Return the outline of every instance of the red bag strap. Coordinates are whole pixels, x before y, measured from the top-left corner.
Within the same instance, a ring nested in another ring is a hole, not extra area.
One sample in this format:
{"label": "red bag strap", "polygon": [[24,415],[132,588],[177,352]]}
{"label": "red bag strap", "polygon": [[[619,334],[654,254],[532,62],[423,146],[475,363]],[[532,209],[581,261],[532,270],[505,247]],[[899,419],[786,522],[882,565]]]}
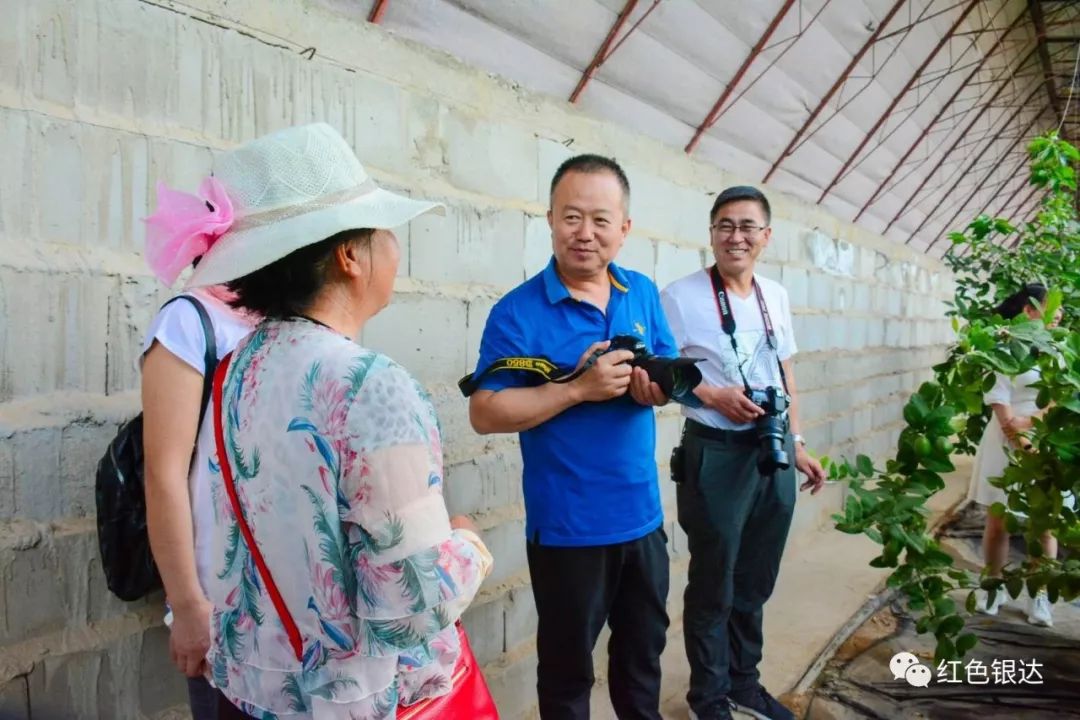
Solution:
{"label": "red bag strap", "polygon": [[224,412],[223,393],[224,380],[232,360],[232,353],[228,353],[219,363],[214,375],[213,390],[213,405],[214,433],[218,459],[222,476],[227,494],[244,541],[247,546],[272,602],[283,625],[296,658],[302,662],[303,653],[300,632],[274,581],[259,549],[241,507],[224,442],[223,416]]}

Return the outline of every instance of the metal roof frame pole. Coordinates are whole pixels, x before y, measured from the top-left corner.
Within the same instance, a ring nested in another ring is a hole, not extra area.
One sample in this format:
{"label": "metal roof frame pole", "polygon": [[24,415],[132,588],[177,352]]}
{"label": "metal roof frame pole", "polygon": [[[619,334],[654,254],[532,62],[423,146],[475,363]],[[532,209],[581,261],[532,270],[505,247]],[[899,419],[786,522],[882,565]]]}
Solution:
{"label": "metal roof frame pole", "polygon": [[[1042,189],[1036,186],[1032,190],[1019,205],[1016,205],[1015,212],[1018,212],[1025,208],[1037,191]],[[965,245],[963,249],[959,254],[959,257],[965,257],[970,251],[970,245]],[[1016,233],[1017,236],[1009,248],[1015,248],[1021,238],[1020,233]],[[1023,189],[1027,185],[1022,183],[1018,189]],[[1003,248],[1006,244],[1003,242],[998,244]],[[1006,210],[1004,206],[998,216]],[[948,252],[948,249],[944,252],[941,257]]]}
{"label": "metal roof frame pole", "polygon": [[[983,208],[979,215],[984,215],[1001,195],[1005,192],[1010,183],[1019,177],[1029,162],[1028,154],[1025,149],[1021,154],[1019,163],[1015,166],[1009,174],[1009,179],[1000,185],[998,190],[990,199]],[[1024,178],[1024,182],[1019,183],[1010,195],[1009,199],[1006,200],[1006,204],[1027,185],[1027,178]]]}
{"label": "metal roof frame pole", "polygon": [[873,193],[854,218],[852,222],[857,222],[866,211],[878,198],[882,192],[919,145],[923,142],[961,93],[977,75],[988,59],[992,56],[1003,46],[1007,36],[1015,30],[1028,15],[1020,12],[1017,17],[1009,27],[1003,32],[994,45],[983,57],[974,69],[941,108],[932,120],[922,131],[919,136],[897,163],[893,169]]}
{"label": "metal roof frame pole", "polygon": [[1015,206],[1012,212],[1019,214],[1022,210],[1028,206],[1034,196],[1040,191],[1044,191],[1046,189],[1037,185],[1031,186],[1031,190],[1019,204]]}
{"label": "metal roof frame pole", "polygon": [[[1029,154],[1026,149],[1020,155],[1020,160],[1015,168],[1010,172],[1008,180],[1001,184],[1000,188],[995,194],[986,204],[979,215],[987,214],[990,208],[1007,188],[1010,182],[1018,178],[1023,180],[1016,186],[1002,205],[993,217],[1002,217],[1001,213],[1006,209],[1019,192],[1029,185],[1030,177],[1023,174],[1025,169],[1030,162]],[[1045,109],[1041,112],[1045,113]]]}
{"label": "metal roof frame pole", "polygon": [[990,198],[983,207],[976,215],[976,217],[985,215],[994,218],[1001,217],[997,215],[989,215],[990,208],[1006,193],[1012,198],[1026,187],[1028,178],[1022,175],[1027,162],[1027,153],[1025,149],[1019,153],[1020,161],[1007,172],[1006,179],[998,184]]}
{"label": "metal roof frame pole", "polygon": [[[1033,202],[1029,207],[1030,212],[1026,215],[1028,216],[1022,225],[1026,225],[1034,223],[1042,212],[1045,195],[1037,195],[1033,198]],[[1013,243],[1019,245],[1019,238]]]}
{"label": "metal roof frame pole", "polygon": [[716,123],[724,104],[731,96],[739,83],[754,61],[761,53],[769,40],[796,0],[786,0],[742,64],[727,85],[720,97],[713,106],[702,123],[696,130],[691,140],[684,148],[686,154],[692,153],[704,133]]}
{"label": "metal roof frame pole", "polygon": [[[1042,205],[1042,198],[1039,198],[1024,222],[1023,225],[1029,224],[1035,220],[1038,215]],[[1045,192],[1045,188],[1037,187],[1033,188],[1036,192],[1031,192],[1019,209],[1026,207],[1040,189]],[[1010,246],[1010,249],[1015,249],[1019,244],[1023,236],[1018,233],[1016,238]]]}
{"label": "metal roof frame pole", "polygon": [[1062,108],[1056,90],[1049,53],[1046,44],[1046,25],[1040,0],[1028,0],[1028,9],[1037,33],[1038,44],[1037,48],[1044,73],[1044,81],[1049,100],[1060,122],[1063,118]]}
{"label": "metal roof frame pole", "polygon": [[[985,190],[988,188],[992,190],[991,203],[998,198],[1010,187],[1015,187],[1018,180],[1023,180],[1016,175],[1020,167],[1019,164],[1015,167],[1010,169],[1006,174],[1005,179],[983,188]],[[976,213],[976,217],[985,215],[988,206],[985,206],[980,212]],[[1023,156],[1022,152],[1017,156]]]}
{"label": "metal roof frame pole", "polygon": [[586,86],[605,59],[605,55],[609,49],[619,31],[626,22],[637,4],[638,0],[627,0],[626,4],[620,13],[594,57],[583,73],[569,99],[569,103],[575,103]]}
{"label": "metal roof frame pole", "polygon": [[[948,228],[953,224],[963,211],[981,190],[983,190],[986,183],[998,170],[1005,158],[1008,158],[1012,151],[1026,139],[1027,135],[1043,115],[1048,111],[1042,110],[1024,127],[1024,132],[1014,140],[1012,145],[1002,153],[993,167],[990,167],[990,172],[986,174],[981,182],[979,182],[963,202],[959,206],[953,216],[949,218],[944,227]],[[926,247],[929,249],[938,241],[936,239]],[[984,153],[995,142],[991,142],[983,150]],[[945,202],[943,197],[942,202]]]}
{"label": "metal roof frame pole", "polygon": [[[974,167],[982,157],[1001,137],[1002,132],[1016,120],[1022,112],[1022,108],[1017,111],[973,159],[935,206],[925,217],[906,242],[907,245],[923,228],[927,224],[964,179],[972,172]],[[981,191],[1005,158],[1013,152],[1017,146],[1027,138],[1027,134],[1036,123],[1045,113],[1047,108],[1045,108],[1031,118],[1022,131],[981,180],[975,184],[975,188],[967,198],[959,205],[957,210],[949,220],[942,227],[947,228],[951,226],[975,196]],[[926,252],[940,239],[940,235],[927,245]],[[1037,86],[1031,97],[1038,93]]]}
{"label": "metal roof frame pole", "polygon": [[[1010,127],[1024,110],[1021,106],[1006,123],[973,159],[937,204],[912,233],[912,237],[917,234],[933,216],[949,196],[955,190],[985,153],[1000,139],[1002,133],[1006,128]],[[1045,109],[1032,117],[1023,130],[1004,153],[1002,153],[991,169],[975,187],[971,194],[961,203],[956,213],[945,223],[945,227],[949,227],[978,193],[1007,156],[1022,142],[1026,139],[1028,133],[1035,124],[1045,113]],[[927,246],[927,251],[940,239],[940,235]]]}
{"label": "metal roof frame pole", "polygon": [[374,24],[379,24],[385,14],[389,1],[390,0],[376,0],[370,13],[367,21]]}
{"label": "metal roof frame pole", "polygon": [[974,126],[991,107],[1004,90],[1008,87],[1016,74],[1034,56],[1035,48],[1033,48],[1011,72],[1006,73],[1003,81],[988,102],[984,104],[972,120],[958,136],[956,141],[942,156],[931,170],[924,177],[920,184],[882,231],[882,235],[887,232],[907,210],[912,202],[924,188],[931,178],[941,167],[956,148],[960,141],[965,138]]}
{"label": "metal roof frame pole", "polygon": [[893,99],[888,106],[823,191],[817,201],[819,205],[838,183],[873,137],[888,119],[896,107],[913,86],[941,50],[951,39],[962,23],[982,0],[971,0],[949,29],[941,38],[910,78],[901,91]]}
{"label": "metal roof frame pole", "polygon": [[1022,77],[1035,77],[1035,75],[1019,72],[1034,56],[1039,47],[1035,46],[1011,73],[1007,73],[1004,81],[987,104],[983,105],[978,114],[964,130],[953,145],[939,160],[933,169],[926,175],[921,183],[882,232],[887,232],[906,211],[912,202],[922,190],[930,179],[944,163],[947,158],[957,149],[960,143],[966,136],[986,111],[993,107],[1005,108],[1016,107],[1023,107],[1023,105],[994,105],[995,101],[1000,94],[1012,81]]}
{"label": "metal roof frame pole", "polygon": [[1024,183],[1022,183],[1016,188],[1013,191],[1005,201],[999,208],[993,217],[1002,217],[1018,194],[1026,187],[1030,184],[1030,177]]}
{"label": "metal roof frame pole", "polygon": [[928,243],[924,249],[924,253],[928,253],[931,248],[938,243],[941,239],[949,234],[954,223],[977,193],[985,188],[984,183],[977,183],[975,191],[962,202],[954,206],[958,208],[949,221],[943,224],[938,234]]}
{"label": "metal roof frame pole", "polygon": [[652,4],[637,21],[617,43],[613,43],[619,32],[626,23],[638,3],[638,0],[627,0],[626,4],[614,23],[594,57],[584,72],[569,99],[570,104],[576,103],[586,86],[601,66],[641,24],[659,4],[660,0],[653,0]]}
{"label": "metal roof frame pole", "polygon": [[860,50],[855,54],[840,76],[821,100],[778,158],[764,177],[761,183],[767,183],[780,165],[792,152],[803,136],[845,81],[869,49],[876,41],[884,29],[900,9],[909,0],[896,0],[896,1]]}

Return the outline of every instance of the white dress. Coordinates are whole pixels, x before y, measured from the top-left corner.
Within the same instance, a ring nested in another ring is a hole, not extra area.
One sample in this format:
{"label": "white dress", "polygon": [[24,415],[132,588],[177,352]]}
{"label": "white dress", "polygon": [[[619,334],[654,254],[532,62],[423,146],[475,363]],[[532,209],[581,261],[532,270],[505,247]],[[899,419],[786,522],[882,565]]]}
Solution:
{"label": "white dress", "polygon": [[[980,443],[975,459],[970,496],[979,504],[989,506],[996,502],[1007,503],[1005,491],[990,484],[988,479],[1001,476],[1008,465],[1006,450],[1010,445],[995,414],[991,416]],[[1039,380],[1040,374],[1038,368],[1034,368],[1014,378],[997,373],[995,385],[984,397],[985,403],[991,406],[997,404],[1010,406],[1013,416],[1030,417],[1040,412],[1036,403],[1037,391],[1031,384]]]}
{"label": "white dress", "polygon": [[[210,545],[211,529],[215,522],[212,500],[210,494],[211,473],[206,459],[215,453],[211,417],[208,412],[196,438],[196,454],[189,473],[189,492],[191,503],[197,575],[204,591],[212,573],[213,558]],[[197,311],[191,303],[181,301],[168,304],[160,310],[153,320],[146,335],[137,364],[140,371],[143,359],[155,341],[194,369],[201,375],[205,373],[204,360],[206,342],[202,324]],[[205,290],[197,290],[186,294],[196,296],[207,312],[214,332],[216,349],[219,360],[234,349],[241,339],[250,333],[255,324],[251,317],[231,308],[222,300]],[[171,624],[171,614],[166,616],[166,622]]]}

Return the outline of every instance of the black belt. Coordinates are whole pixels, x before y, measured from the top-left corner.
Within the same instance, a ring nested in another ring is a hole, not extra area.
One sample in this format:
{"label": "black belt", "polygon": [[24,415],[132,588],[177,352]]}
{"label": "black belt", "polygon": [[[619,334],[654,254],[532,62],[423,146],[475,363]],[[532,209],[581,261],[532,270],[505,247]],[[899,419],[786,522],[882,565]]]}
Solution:
{"label": "black belt", "polygon": [[708,426],[692,419],[687,419],[684,428],[685,433],[699,438],[721,442],[728,444],[738,444],[755,445],[757,441],[757,435],[755,429],[737,430],[721,429]]}

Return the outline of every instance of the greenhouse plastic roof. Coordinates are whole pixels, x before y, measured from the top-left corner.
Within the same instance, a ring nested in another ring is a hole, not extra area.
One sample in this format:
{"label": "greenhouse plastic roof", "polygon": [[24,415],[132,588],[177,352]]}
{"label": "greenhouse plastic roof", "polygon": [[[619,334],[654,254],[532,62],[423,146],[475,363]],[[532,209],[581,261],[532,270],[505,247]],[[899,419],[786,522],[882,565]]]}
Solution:
{"label": "greenhouse plastic roof", "polygon": [[589,113],[648,135],[744,177],[793,194],[896,241],[938,254],[949,245],[940,238],[983,211],[1025,221],[1038,205],[1037,191],[1027,184],[1026,138],[1058,126],[1067,138],[1080,132],[1080,82],[1076,73],[1080,33],[1080,3],[1075,0],[356,0],[345,5],[388,29],[540,92],[568,99]]}

